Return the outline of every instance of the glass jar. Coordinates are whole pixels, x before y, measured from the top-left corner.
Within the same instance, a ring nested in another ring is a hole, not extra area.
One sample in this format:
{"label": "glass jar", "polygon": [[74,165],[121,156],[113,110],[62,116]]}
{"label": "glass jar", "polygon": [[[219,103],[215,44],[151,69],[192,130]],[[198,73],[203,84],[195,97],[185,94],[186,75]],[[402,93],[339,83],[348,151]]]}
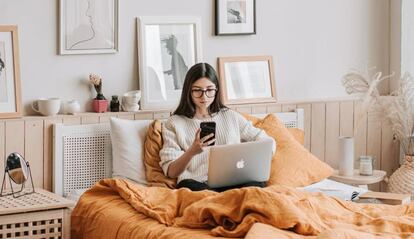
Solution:
{"label": "glass jar", "polygon": [[374,161],[372,156],[360,156],[359,159],[359,173],[360,175],[369,176],[373,175],[373,167]]}

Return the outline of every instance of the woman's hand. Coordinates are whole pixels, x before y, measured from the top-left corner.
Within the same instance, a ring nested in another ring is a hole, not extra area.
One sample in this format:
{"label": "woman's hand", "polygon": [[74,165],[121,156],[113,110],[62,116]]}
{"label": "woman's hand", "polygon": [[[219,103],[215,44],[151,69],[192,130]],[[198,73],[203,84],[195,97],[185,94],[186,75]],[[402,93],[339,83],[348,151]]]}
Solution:
{"label": "woman's hand", "polygon": [[198,129],[194,140],[190,148],[176,160],[174,161],[169,165],[167,175],[171,178],[175,178],[179,176],[185,169],[193,157],[194,156],[202,152],[204,147],[205,147],[214,142],[215,142],[215,139],[210,139],[215,135],[212,133],[200,139],[200,133],[201,129]]}
{"label": "woman's hand", "polygon": [[215,138],[211,139],[213,136],[214,138],[214,134],[212,133],[200,139],[200,133],[201,129],[198,129],[196,133],[196,135],[192,145],[191,146],[188,151],[193,155],[196,155],[202,152],[204,147],[208,146],[209,145],[214,142],[215,142],[216,139]]}

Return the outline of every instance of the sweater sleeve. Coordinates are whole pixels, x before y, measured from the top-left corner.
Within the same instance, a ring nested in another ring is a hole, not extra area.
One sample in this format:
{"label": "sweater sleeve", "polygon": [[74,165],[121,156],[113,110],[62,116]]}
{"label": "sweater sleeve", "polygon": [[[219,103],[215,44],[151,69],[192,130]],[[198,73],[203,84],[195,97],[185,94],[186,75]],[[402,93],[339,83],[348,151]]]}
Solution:
{"label": "sweater sleeve", "polygon": [[160,165],[162,168],[165,175],[167,175],[169,166],[172,162],[181,156],[184,152],[184,150],[180,147],[178,143],[174,125],[171,118],[162,126],[162,131],[163,141],[164,139],[163,147],[160,151]]}
{"label": "sweater sleeve", "polygon": [[240,136],[242,141],[253,141],[268,140],[272,140],[273,144],[272,148],[272,152],[275,153],[276,151],[276,144],[275,140],[271,137],[267,135],[265,131],[260,129],[253,126],[252,122],[243,117],[242,115],[236,112],[235,112],[238,122],[240,130]]}

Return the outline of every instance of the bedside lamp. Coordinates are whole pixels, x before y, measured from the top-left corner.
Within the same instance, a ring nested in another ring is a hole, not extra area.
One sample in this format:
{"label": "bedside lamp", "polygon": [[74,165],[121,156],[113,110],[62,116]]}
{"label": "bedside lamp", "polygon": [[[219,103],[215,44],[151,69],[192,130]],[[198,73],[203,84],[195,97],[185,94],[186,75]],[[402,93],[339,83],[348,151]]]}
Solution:
{"label": "bedside lamp", "polygon": [[[0,196],[6,196],[11,195],[15,198],[28,194],[34,193],[34,187],[30,167],[28,162],[19,154],[15,152],[10,154],[6,159],[6,164],[1,190]],[[8,174],[10,184],[11,192],[2,194],[5,187],[6,174]],[[32,190],[25,190],[25,185],[30,175]],[[22,185],[19,191],[14,191],[12,180],[15,184]]]}

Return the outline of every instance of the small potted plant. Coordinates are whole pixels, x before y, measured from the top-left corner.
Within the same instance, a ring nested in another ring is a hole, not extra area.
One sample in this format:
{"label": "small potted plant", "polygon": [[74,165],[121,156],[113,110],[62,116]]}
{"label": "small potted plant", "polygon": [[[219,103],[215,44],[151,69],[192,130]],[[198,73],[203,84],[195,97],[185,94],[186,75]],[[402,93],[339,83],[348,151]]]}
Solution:
{"label": "small potted plant", "polygon": [[102,93],[102,80],[100,76],[95,74],[89,74],[89,79],[92,84],[94,87],[97,93],[97,96],[94,98],[93,103],[93,110],[98,113],[102,113],[107,111],[108,105],[108,100],[106,99]]}

